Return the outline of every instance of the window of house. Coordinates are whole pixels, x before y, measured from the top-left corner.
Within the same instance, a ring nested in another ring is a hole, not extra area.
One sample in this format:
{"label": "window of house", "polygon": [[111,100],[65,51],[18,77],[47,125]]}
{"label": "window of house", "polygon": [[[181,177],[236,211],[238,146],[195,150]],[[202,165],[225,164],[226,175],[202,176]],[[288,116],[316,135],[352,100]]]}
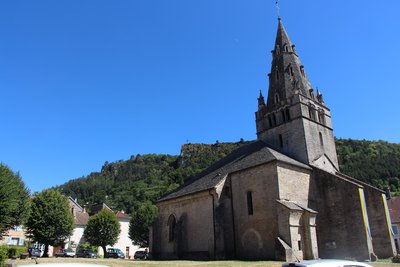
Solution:
{"label": "window of house", "polygon": [[396,235],[398,235],[398,226],[396,225],[392,225],[393,233]]}
{"label": "window of house", "polygon": [[276,80],[279,80],[279,71],[277,70],[275,71],[276,75]]}
{"label": "window of house", "polygon": [[173,242],[174,240],[175,231],[176,225],[176,220],[174,215],[172,213],[169,217],[168,221],[169,231],[169,242]]}
{"label": "window of house", "polygon": [[298,240],[298,250],[301,251],[302,250],[301,241],[302,240]]}
{"label": "window of house", "polygon": [[268,119],[270,128],[271,127],[273,127],[271,116],[269,114]]}
{"label": "window of house", "polygon": [[283,138],[281,134],[279,134],[279,143],[281,148],[283,148]]}
{"label": "window of house", "polygon": [[273,126],[276,126],[277,124],[276,116],[274,113],[272,116],[273,122]]}
{"label": "window of house", "polygon": [[290,66],[289,71],[291,76],[294,76],[293,68],[291,67]]}
{"label": "window of house", "polygon": [[248,215],[253,215],[253,206],[252,193],[253,192],[249,191],[247,193],[247,203],[248,211]]}

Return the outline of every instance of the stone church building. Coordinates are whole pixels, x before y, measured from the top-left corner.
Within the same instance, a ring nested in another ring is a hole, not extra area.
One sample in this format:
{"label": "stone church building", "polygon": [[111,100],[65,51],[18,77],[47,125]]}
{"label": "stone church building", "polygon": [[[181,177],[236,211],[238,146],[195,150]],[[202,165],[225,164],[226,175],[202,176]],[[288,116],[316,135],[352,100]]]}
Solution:
{"label": "stone church building", "polygon": [[320,92],[313,90],[294,46],[290,40],[280,18],[272,57],[267,102],[260,91],[256,116],[257,140],[241,147],[213,165],[197,176],[187,180],[183,185],[172,192],[163,196],[158,202],[158,216],[150,232],[150,249],[156,259],[275,259],[291,261],[320,258],[351,258],[361,260],[392,257],[395,253],[395,249],[385,195],[383,191],[341,173],[339,169],[330,112]]}

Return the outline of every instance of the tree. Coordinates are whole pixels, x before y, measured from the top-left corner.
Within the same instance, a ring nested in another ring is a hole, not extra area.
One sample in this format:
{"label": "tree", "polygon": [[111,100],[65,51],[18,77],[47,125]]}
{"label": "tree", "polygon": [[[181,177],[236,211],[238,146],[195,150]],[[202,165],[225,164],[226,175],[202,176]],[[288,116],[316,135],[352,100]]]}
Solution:
{"label": "tree", "polygon": [[101,246],[105,254],[106,251],[106,245],[113,245],[117,242],[120,232],[120,224],[116,216],[113,212],[109,210],[103,209],[98,213],[91,217],[90,217],[86,227],[84,231],[84,237],[90,244],[94,246]]}
{"label": "tree", "polygon": [[48,249],[49,245],[55,246],[61,244],[72,235],[74,224],[74,219],[69,207],[68,199],[58,191],[50,189],[51,190],[45,190],[40,193],[35,193],[32,199],[31,212],[27,222],[27,233],[33,240],[45,245],[44,257],[48,257]]}
{"label": "tree", "polygon": [[149,228],[152,224],[157,215],[157,207],[149,202],[144,202],[138,207],[137,211],[133,212],[130,222],[129,229],[129,237],[133,242],[133,243],[146,248],[149,244]]}
{"label": "tree", "polygon": [[1,240],[6,231],[15,225],[23,224],[26,220],[29,215],[29,192],[18,173],[15,174],[10,168],[5,165],[0,164],[0,230],[0,238]]}

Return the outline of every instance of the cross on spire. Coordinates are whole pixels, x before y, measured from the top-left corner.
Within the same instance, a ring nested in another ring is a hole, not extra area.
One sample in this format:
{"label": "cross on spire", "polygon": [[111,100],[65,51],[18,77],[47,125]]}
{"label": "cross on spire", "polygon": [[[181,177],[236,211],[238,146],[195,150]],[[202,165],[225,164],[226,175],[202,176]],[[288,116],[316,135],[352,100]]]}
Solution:
{"label": "cross on spire", "polygon": [[276,3],[275,3],[277,10],[278,19],[280,19],[280,8],[278,2],[278,0],[276,0]]}

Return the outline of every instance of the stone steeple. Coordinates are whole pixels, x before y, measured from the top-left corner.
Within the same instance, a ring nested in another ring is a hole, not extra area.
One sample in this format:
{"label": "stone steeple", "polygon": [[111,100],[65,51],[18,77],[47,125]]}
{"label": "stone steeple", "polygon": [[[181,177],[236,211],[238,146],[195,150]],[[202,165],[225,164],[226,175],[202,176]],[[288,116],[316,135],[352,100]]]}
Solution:
{"label": "stone steeple", "polygon": [[269,88],[267,105],[271,108],[282,99],[283,100],[291,97],[295,94],[299,93],[305,96],[310,96],[311,85],[306,75],[303,64],[302,65],[295,49],[295,45],[291,42],[281,20],[279,19],[278,27],[274,49],[272,53],[273,58],[271,67],[271,71],[269,75]]}
{"label": "stone steeple", "polygon": [[330,110],[326,106],[321,95],[318,91],[316,96],[297,53],[297,52],[286,31],[280,18],[279,21],[275,44],[272,56],[271,72],[268,74],[269,78],[268,98],[264,106],[260,101],[264,102],[261,92],[258,101],[258,110],[256,114],[257,138],[263,140],[282,152],[302,162],[317,166],[331,172],[338,171],[338,165],[330,114]]}

